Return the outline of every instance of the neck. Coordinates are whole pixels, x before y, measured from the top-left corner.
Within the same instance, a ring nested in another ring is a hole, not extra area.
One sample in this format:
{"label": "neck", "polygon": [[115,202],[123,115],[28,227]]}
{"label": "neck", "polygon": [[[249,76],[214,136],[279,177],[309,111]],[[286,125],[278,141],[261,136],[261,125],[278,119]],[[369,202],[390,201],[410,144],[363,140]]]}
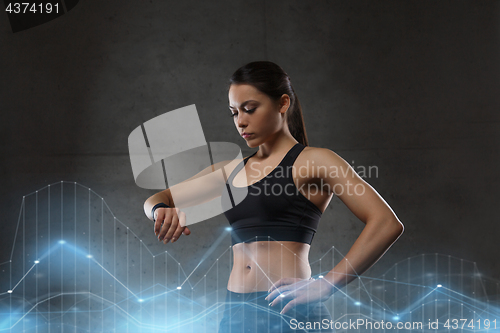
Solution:
{"label": "neck", "polygon": [[265,143],[259,145],[259,149],[256,155],[259,158],[264,159],[268,157],[273,154],[280,154],[287,151],[297,143],[298,143],[296,139],[287,131],[288,133],[282,131],[278,131],[274,136],[269,138]]}

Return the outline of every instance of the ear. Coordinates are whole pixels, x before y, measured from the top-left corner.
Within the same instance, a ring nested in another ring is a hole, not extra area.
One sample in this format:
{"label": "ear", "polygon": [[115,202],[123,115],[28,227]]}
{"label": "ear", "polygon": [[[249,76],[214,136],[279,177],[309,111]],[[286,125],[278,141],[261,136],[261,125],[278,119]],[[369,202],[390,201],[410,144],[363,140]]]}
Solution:
{"label": "ear", "polygon": [[279,105],[280,113],[286,113],[290,106],[290,98],[288,94],[284,94],[280,97],[279,101]]}

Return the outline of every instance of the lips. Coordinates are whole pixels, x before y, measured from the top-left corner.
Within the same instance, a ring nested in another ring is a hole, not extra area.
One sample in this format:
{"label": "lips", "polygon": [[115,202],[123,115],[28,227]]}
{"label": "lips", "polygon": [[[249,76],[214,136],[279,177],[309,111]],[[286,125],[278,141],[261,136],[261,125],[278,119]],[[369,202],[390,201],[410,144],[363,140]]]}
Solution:
{"label": "lips", "polygon": [[244,133],[246,132],[242,133],[241,135],[243,138],[247,138],[251,136],[253,133]]}

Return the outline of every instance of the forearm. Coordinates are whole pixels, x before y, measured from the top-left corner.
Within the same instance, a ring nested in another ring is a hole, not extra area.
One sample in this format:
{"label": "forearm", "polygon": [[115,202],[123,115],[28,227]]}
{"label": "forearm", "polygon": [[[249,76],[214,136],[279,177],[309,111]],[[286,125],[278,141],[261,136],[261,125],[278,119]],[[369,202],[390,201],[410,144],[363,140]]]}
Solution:
{"label": "forearm", "polygon": [[400,236],[404,229],[402,225],[397,219],[390,218],[386,219],[375,220],[367,222],[365,227],[349,251],[345,256],[340,263],[335,266],[324,278],[334,286],[332,293],[346,285],[367,270],[381,258],[385,253]]}
{"label": "forearm", "polygon": [[153,221],[153,218],[151,214],[152,210],[152,209],[156,204],[160,203],[164,203],[169,206],[171,207],[175,207],[170,195],[169,196],[169,191],[167,188],[167,190],[157,193],[153,195],[146,200],[144,204],[144,211],[146,215],[149,219]]}

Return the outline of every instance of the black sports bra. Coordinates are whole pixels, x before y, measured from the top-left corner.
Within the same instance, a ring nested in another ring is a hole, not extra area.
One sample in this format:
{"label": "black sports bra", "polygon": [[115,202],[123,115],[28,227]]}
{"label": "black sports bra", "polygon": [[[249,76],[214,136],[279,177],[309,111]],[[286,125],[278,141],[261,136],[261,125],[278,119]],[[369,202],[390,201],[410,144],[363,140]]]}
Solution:
{"label": "black sports bra", "polygon": [[[277,167],[265,177],[247,187],[237,187],[233,185],[233,179],[246,164],[247,160],[256,154],[256,152],[240,163],[229,176],[226,185],[227,191],[223,192],[221,199],[222,209],[232,228],[231,235],[233,245],[244,242],[265,241],[293,241],[311,244],[319,223],[322,213],[320,209],[303,195],[294,184],[292,176],[292,167],[297,157],[306,146],[298,143],[290,149]],[[234,201],[239,203],[234,205]]]}

